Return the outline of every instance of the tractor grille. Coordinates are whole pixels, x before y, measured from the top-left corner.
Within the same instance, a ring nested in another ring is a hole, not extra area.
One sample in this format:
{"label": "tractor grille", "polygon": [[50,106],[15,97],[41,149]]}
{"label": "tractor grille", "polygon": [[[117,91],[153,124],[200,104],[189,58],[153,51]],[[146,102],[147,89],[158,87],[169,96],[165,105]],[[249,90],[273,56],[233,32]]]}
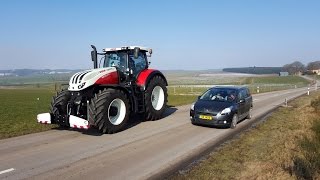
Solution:
{"label": "tractor grille", "polygon": [[85,72],[80,72],[74,75],[72,79],[72,84],[76,84],[81,83],[81,81],[86,74],[90,72],[91,71],[87,71]]}

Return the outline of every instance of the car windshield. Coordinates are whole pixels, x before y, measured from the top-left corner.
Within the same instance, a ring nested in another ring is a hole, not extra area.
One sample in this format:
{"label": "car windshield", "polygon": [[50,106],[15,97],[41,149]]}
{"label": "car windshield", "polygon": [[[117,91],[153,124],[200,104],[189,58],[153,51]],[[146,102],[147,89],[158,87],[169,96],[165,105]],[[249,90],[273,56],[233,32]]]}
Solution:
{"label": "car windshield", "polygon": [[106,53],[104,62],[103,67],[117,67],[121,69],[122,70],[126,70],[127,68],[127,52],[123,51],[111,51],[113,52],[108,52]]}
{"label": "car windshield", "polygon": [[236,100],[236,90],[232,89],[213,88],[212,88],[205,92],[199,99],[202,100],[219,101],[225,101],[232,102]]}

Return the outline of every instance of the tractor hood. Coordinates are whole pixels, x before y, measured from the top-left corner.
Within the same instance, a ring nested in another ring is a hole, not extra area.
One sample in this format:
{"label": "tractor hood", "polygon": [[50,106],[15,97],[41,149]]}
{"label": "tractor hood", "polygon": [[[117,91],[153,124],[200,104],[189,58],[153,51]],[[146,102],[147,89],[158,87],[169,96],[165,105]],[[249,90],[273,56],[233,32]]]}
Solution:
{"label": "tractor hood", "polygon": [[77,73],[72,76],[69,82],[69,86],[68,90],[71,91],[79,91],[84,89],[95,84],[99,85],[102,84],[118,84],[119,79],[118,76],[117,69],[114,67],[109,67],[105,68],[102,68],[90,70],[83,71]]}

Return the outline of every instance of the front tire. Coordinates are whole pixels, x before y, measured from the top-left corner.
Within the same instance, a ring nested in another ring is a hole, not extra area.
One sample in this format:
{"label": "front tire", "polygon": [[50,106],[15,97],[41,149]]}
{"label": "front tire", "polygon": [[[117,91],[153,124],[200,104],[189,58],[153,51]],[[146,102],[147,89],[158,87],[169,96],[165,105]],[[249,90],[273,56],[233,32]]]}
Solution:
{"label": "front tire", "polygon": [[231,129],[235,129],[237,125],[238,121],[238,115],[236,114],[234,114],[232,119],[230,127]]}
{"label": "front tire", "polygon": [[122,130],[125,126],[129,118],[130,110],[129,106],[129,102],[127,96],[123,91],[116,89],[106,89],[99,91],[92,100],[90,107],[94,112],[92,113],[94,125],[98,128],[100,132],[105,133],[112,134]]}
{"label": "front tire", "polygon": [[67,127],[67,107],[68,101],[69,101],[71,97],[71,93],[70,92],[66,90],[61,90],[63,91],[57,92],[57,94],[52,99],[50,110],[51,114],[53,114],[55,123],[57,123],[59,126],[64,128]]}
{"label": "front tire", "polygon": [[252,106],[249,110],[248,115],[247,114],[246,119],[252,119]]}
{"label": "front tire", "polygon": [[145,102],[146,110],[145,114],[147,120],[156,120],[161,118],[166,108],[167,104],[167,98],[168,96],[167,91],[166,84],[165,80],[162,77],[158,76],[154,76],[150,81],[147,87],[145,95]]}

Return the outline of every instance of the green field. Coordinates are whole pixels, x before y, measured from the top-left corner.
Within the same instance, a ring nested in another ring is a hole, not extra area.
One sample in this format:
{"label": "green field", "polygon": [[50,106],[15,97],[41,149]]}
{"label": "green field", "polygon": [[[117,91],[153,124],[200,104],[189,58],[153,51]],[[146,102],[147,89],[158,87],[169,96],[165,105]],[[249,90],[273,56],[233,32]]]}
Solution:
{"label": "green field", "polygon": [[42,75],[24,76],[20,76],[14,77],[16,76],[10,76],[0,77],[0,86],[3,85],[23,85],[27,84],[34,85],[51,84],[59,82],[64,82],[62,83],[68,82],[72,74],[55,74],[53,75]]}
{"label": "green field", "polygon": [[[290,89],[302,87],[306,86],[310,83],[307,80],[301,77],[297,76],[289,76],[285,77],[275,76],[259,76],[255,77],[250,77],[244,78],[240,81],[235,84],[235,83],[229,85],[242,85],[247,86],[250,90],[252,94],[261,93],[280,90]],[[195,87],[192,85],[177,85],[173,86],[169,86],[168,89],[169,94],[178,95],[199,95],[203,93],[204,91],[213,86],[214,85],[210,85],[203,87]],[[226,85],[224,84],[214,84],[217,85]]]}
{"label": "green field", "polygon": [[1,106],[0,111],[0,123],[1,121],[0,130],[0,139],[5,138],[31,133],[43,131],[47,130],[52,128],[54,126],[44,126],[36,123],[36,114],[44,112],[48,112],[51,99],[54,92],[53,90],[45,89],[37,89],[0,89]]}
{"label": "green field", "polygon": [[301,77],[297,76],[267,76],[263,77],[252,77],[246,78],[246,80],[242,83],[247,84],[290,84],[305,85],[309,83],[310,82]]}
{"label": "green field", "polygon": [[198,96],[196,95],[189,95],[185,96],[181,95],[173,95],[169,94],[168,99],[168,105],[171,106],[178,106],[182,105],[189,104],[196,101]]}

